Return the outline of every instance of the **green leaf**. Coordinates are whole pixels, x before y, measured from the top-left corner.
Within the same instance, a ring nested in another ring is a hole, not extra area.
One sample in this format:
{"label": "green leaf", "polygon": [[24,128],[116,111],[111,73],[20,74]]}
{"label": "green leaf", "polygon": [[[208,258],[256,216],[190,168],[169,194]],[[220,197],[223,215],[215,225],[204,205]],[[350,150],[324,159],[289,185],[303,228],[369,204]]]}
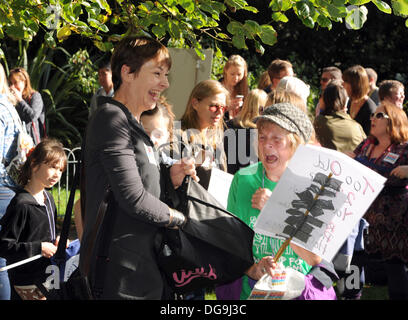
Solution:
{"label": "green leaf", "polygon": [[237,34],[232,37],[232,42],[234,46],[238,49],[247,49],[244,36],[241,34]]}
{"label": "green leaf", "polygon": [[350,5],[354,5],[358,6],[363,5],[367,3],[371,2],[371,0],[349,0]]}
{"label": "green leaf", "polygon": [[408,15],[408,0],[392,0],[391,3],[393,10],[395,14],[403,17],[407,17]]}
{"label": "green leaf", "polygon": [[176,23],[171,20],[170,19],[168,23],[169,31],[170,33],[173,38],[177,39],[181,38],[181,31],[179,27]]}
{"label": "green leaf", "polygon": [[273,27],[269,25],[261,25],[262,30],[259,36],[262,42],[265,44],[272,46],[276,43],[277,39],[277,34]]}
{"label": "green leaf", "polygon": [[310,10],[308,4],[304,1],[298,1],[300,2],[296,2],[296,7],[298,16],[304,19],[310,16]]}
{"label": "green leaf", "polygon": [[245,6],[243,9],[247,11],[249,11],[256,14],[257,13],[259,12],[258,9],[252,6]]}
{"label": "green leaf", "polygon": [[348,13],[346,7],[344,6],[335,6],[332,4],[327,4],[327,9],[329,14],[333,19],[342,18],[346,17]]}
{"label": "green leaf", "polygon": [[161,38],[162,37],[166,34],[166,30],[164,26],[162,25],[157,25],[152,28],[152,32],[154,33],[157,38]]}
{"label": "green leaf", "polygon": [[186,10],[186,12],[191,14],[192,13],[194,12],[195,8],[194,2],[191,0],[182,0],[178,3]]}
{"label": "green leaf", "polygon": [[386,2],[379,0],[372,0],[372,1],[376,6],[379,10],[385,13],[390,14],[392,13],[392,9],[391,8]]}
{"label": "green leaf", "polygon": [[58,30],[57,35],[57,39],[61,41],[69,37],[71,34],[70,26],[68,25],[66,25],[64,26]]}
{"label": "green leaf", "polygon": [[331,20],[327,18],[327,17],[322,14],[320,14],[316,21],[321,27],[328,28],[330,31],[332,28],[332,24]]}
{"label": "green leaf", "polygon": [[367,18],[368,10],[365,6],[362,6],[351,9],[346,17],[345,21],[346,23],[346,27],[355,30],[361,29],[363,25],[366,22]]}
{"label": "green leaf", "polygon": [[272,15],[272,19],[275,21],[281,22],[285,23],[289,21],[289,20],[286,15],[280,12],[274,12]]}
{"label": "green leaf", "polygon": [[250,20],[246,20],[244,26],[249,32],[253,34],[257,34],[261,32],[262,30],[260,26],[256,21]]}
{"label": "green leaf", "polygon": [[245,0],[225,0],[225,3],[231,7],[238,8],[236,9],[241,9],[245,8],[248,4]]}
{"label": "green leaf", "polygon": [[6,34],[12,38],[13,39],[23,39],[24,37],[24,30],[23,26],[19,25],[11,25],[7,27],[6,28]]}
{"label": "green leaf", "polygon": [[306,17],[305,19],[302,19],[303,24],[309,28],[314,28],[315,23],[312,17],[308,16],[310,17]]}
{"label": "green leaf", "polygon": [[269,7],[273,10],[271,11],[286,11],[293,7],[293,4],[291,0],[273,0],[269,3]]}
{"label": "green leaf", "polygon": [[227,31],[233,35],[241,33],[242,29],[242,24],[236,21],[231,21],[227,26]]}
{"label": "green leaf", "polygon": [[405,22],[405,25],[408,29],[408,18]]}

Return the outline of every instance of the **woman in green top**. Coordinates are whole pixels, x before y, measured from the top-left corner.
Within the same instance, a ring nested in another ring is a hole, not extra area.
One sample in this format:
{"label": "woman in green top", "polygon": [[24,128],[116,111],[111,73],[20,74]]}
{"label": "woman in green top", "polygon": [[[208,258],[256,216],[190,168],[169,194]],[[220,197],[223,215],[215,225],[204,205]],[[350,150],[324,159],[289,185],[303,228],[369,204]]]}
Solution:
{"label": "woman in green top", "polygon": [[[258,155],[260,162],[242,169],[235,174],[229,192],[227,209],[239,217],[252,228],[261,210],[267,201],[288,164],[298,145],[309,141],[312,131],[312,125],[306,114],[298,108],[288,103],[280,103],[268,107],[263,114],[255,119],[258,131]],[[234,288],[230,287],[229,297],[217,289],[217,298],[242,299],[247,299],[251,292],[250,281],[254,282],[260,279],[266,272],[270,273],[274,266],[273,257],[281,246],[283,240],[255,233],[253,244],[253,252],[255,263],[246,273],[241,282],[235,283]],[[279,261],[286,267],[290,267],[304,274],[308,273],[311,267],[320,263],[322,258],[292,243],[287,248]],[[240,291],[238,296],[236,291]]]}

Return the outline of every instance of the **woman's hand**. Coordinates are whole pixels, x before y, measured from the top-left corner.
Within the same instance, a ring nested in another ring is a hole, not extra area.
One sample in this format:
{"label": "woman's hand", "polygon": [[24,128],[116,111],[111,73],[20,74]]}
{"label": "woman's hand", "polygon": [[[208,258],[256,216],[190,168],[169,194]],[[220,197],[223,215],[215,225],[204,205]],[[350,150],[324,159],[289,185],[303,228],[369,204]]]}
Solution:
{"label": "woman's hand", "polygon": [[404,165],[402,166],[398,166],[391,171],[390,175],[393,175],[397,177],[398,178],[403,179],[408,178],[408,165]]}
{"label": "woman's hand", "polygon": [[15,97],[18,103],[19,102],[23,100],[22,96],[22,92],[18,90],[15,86],[10,86],[10,90],[11,92]]}
{"label": "woman's hand", "polygon": [[243,104],[243,98],[240,97],[236,98],[238,97],[231,99],[230,104],[228,108],[228,110],[230,117],[234,117],[237,116],[240,111]]}
{"label": "woman's hand", "polygon": [[263,188],[258,188],[258,190],[253,194],[252,199],[252,207],[256,209],[262,210],[262,209],[268,200],[272,193],[269,189]]}
{"label": "woman's hand", "polygon": [[194,180],[198,182],[200,180],[199,179],[196,174],[195,166],[195,162],[194,158],[189,157],[191,158],[183,158],[179,161],[172,165],[170,169],[170,177],[175,188],[176,189],[181,185],[186,175],[190,175]]}
{"label": "woman's hand", "polygon": [[42,256],[47,257],[45,258],[50,258],[55,254],[57,250],[57,246],[50,242],[42,242],[41,245],[41,252]]}
{"label": "woman's hand", "polygon": [[277,266],[277,265],[274,261],[272,256],[269,256],[262,258],[259,262],[253,265],[245,272],[247,276],[257,281],[266,273],[267,273],[271,276],[272,276],[273,271]]}

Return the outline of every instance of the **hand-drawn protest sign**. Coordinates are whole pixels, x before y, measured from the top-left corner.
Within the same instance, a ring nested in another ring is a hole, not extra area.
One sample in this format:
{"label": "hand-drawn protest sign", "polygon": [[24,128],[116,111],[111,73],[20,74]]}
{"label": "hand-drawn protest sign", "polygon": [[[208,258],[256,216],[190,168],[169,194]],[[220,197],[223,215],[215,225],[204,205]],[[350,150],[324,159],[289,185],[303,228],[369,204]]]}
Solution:
{"label": "hand-drawn protest sign", "polygon": [[287,239],[293,237],[292,242],[312,252],[330,262],[344,242],[347,237],[382,189],[386,179],[380,175],[344,154],[330,149],[308,145],[301,145],[297,149],[288,166],[257,219],[253,230],[258,233]]}

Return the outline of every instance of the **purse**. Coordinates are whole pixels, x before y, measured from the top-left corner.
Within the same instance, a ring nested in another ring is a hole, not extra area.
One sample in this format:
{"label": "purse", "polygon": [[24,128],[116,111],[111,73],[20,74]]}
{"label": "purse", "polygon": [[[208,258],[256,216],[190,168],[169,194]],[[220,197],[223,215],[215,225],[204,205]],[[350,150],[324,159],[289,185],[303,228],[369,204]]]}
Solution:
{"label": "purse", "polygon": [[167,200],[169,205],[181,212],[187,217],[187,223],[180,229],[173,229],[163,228],[162,233],[163,238],[158,250],[158,264],[172,290],[178,294],[185,294],[199,289],[227,283],[242,277],[247,269],[253,265],[252,246],[254,231],[241,220],[223,208],[210,193],[188,175],[176,193],[173,188],[167,188]]}

